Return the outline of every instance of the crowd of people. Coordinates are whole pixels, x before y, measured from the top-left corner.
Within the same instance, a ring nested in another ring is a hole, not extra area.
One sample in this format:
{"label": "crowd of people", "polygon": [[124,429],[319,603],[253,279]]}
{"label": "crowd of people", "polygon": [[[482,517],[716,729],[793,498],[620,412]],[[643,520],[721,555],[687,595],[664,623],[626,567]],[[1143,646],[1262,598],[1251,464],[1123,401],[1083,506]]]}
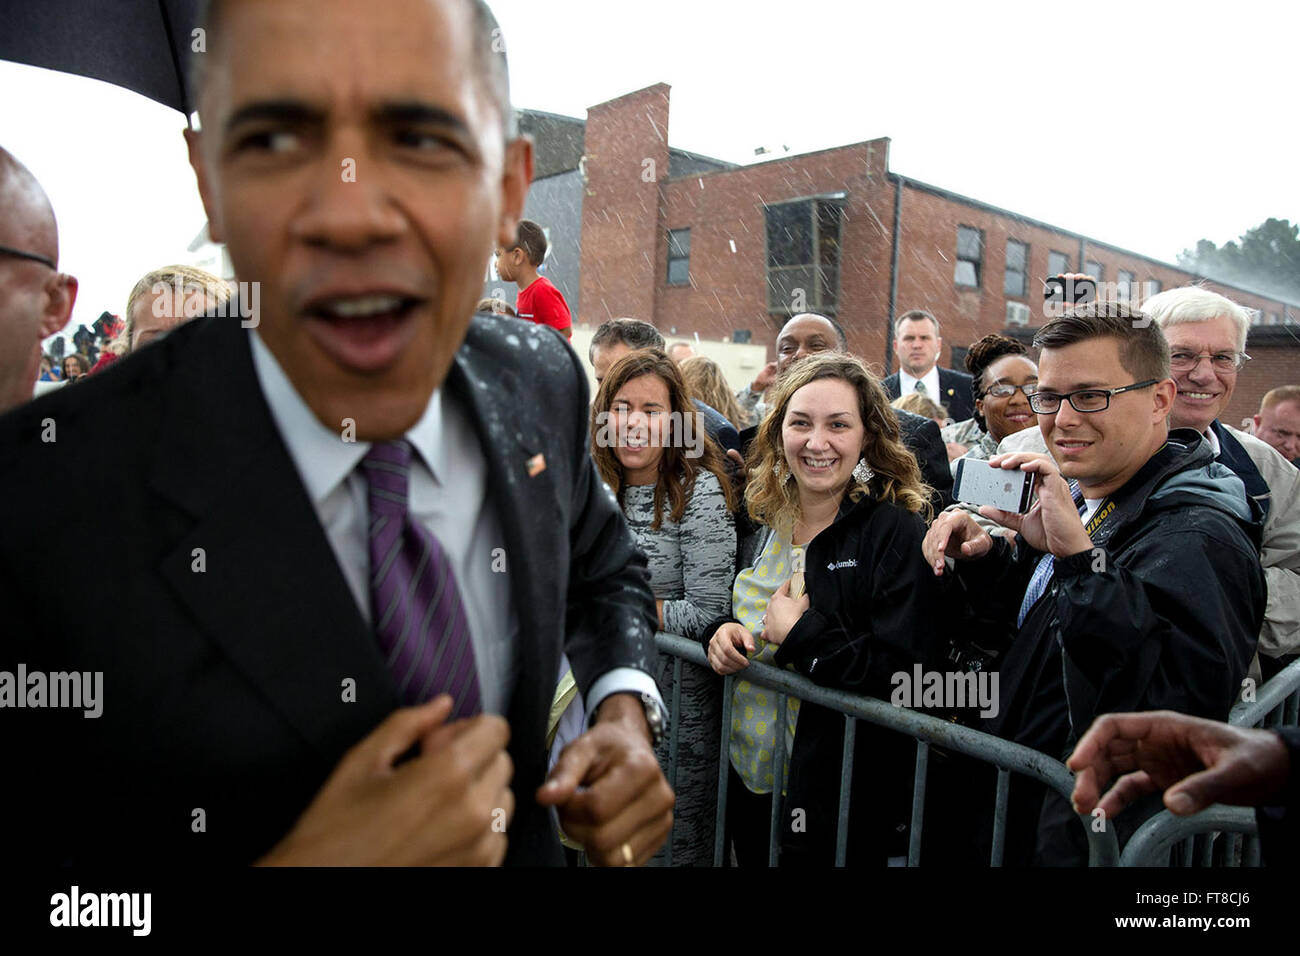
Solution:
{"label": "crowd of people", "polygon": [[[259,5],[228,0],[200,76],[199,110],[211,122],[187,134],[212,232],[264,303],[252,324],[230,319],[228,283],[181,265],[150,271],[131,288],[108,364],[41,351],[70,318],[78,283],[59,269],[54,212],[32,173],[0,149],[0,411],[1,600],[12,615],[0,655],[5,673],[103,673],[103,716],[45,712],[44,696],[3,717],[8,748],[32,784],[4,790],[0,811],[29,822],[15,852],[48,862],[143,858],[276,863],[562,863],[561,843],[598,865],[712,862],[719,761],[729,764],[724,841],[736,866],[766,866],[775,812],[782,866],[830,865],[839,821],[844,718],[828,708],[777,696],[744,675],[754,662],[792,670],[825,687],[889,700],[899,674],[960,672],[996,676],[1001,693],[987,710],[943,699],[910,705],[1032,747],[1082,770],[1075,805],[1029,781],[1012,787],[1005,861],[1078,866],[1088,850],[1075,810],[1137,803],[1120,817],[1121,841],[1160,806],[1162,787],[1129,776],[1103,796],[1108,775],[1145,766],[1114,749],[1138,727],[1104,715],[1166,711],[1213,722],[1300,651],[1300,387],[1271,390],[1247,432],[1220,421],[1244,366],[1248,310],[1202,287],[1173,288],[1142,303],[1080,303],[1039,328],[1031,346],[995,333],[969,345],[965,372],[940,367],[941,319],[923,308],[902,313],[894,326],[898,371],[884,378],[854,354],[838,317],[805,312],[788,318],[759,377],[734,390],[715,361],[632,316],[601,323],[584,358],[573,351],[569,307],[538,269],[547,251],[543,228],[520,217],[531,174],[531,143],[517,134],[492,14],[478,0],[406,0],[358,15],[346,3]],[[915,755],[907,736],[863,724],[856,740],[848,863],[883,866],[906,855]],[[992,839],[992,767],[938,750],[931,768],[923,863],[983,864]],[[958,462],[1033,475],[1035,498],[1023,512],[957,499]],[[386,151],[361,186],[330,180],[339,143]],[[498,274],[521,288],[515,308],[479,297],[483,254],[494,250]],[[679,667],[653,643],[657,631],[699,642],[710,668]],[[1270,786],[1242,792],[1273,801],[1285,755],[1251,736],[1240,743],[1270,753]],[[116,507],[88,516],[80,503],[89,482]],[[386,51],[382,74],[349,53],[356,45]],[[675,754],[665,733],[669,697],[678,703]],[[599,386],[588,402],[585,357]],[[729,674],[731,725],[721,726]]]}

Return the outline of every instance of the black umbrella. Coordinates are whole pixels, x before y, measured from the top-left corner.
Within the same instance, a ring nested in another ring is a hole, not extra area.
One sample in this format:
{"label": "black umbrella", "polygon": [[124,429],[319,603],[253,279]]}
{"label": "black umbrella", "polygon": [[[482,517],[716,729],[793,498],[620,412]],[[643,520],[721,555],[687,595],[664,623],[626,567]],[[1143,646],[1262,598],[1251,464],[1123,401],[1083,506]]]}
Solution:
{"label": "black umbrella", "polygon": [[188,119],[194,107],[186,76],[188,60],[197,41],[193,34],[197,18],[198,0],[0,0],[0,59],[87,76],[121,86],[183,112]]}

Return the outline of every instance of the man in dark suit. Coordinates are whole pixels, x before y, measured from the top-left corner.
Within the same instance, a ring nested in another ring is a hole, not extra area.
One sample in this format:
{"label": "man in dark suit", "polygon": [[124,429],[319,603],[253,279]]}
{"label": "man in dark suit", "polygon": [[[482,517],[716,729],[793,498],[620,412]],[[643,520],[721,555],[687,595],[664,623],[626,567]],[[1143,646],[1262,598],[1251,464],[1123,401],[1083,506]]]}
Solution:
{"label": "man in dark suit", "polygon": [[[917,457],[924,481],[932,488],[931,503],[936,514],[951,504],[952,479],[945,446],[936,423],[921,416],[897,409],[891,409],[898,419],[903,443]],[[841,325],[828,317],[815,313],[801,313],[788,320],[778,334],[776,372],[777,379],[795,362],[804,357],[824,351],[847,351],[847,338]],[[755,425],[740,432],[740,444],[746,451],[758,429]],[[758,409],[761,416],[765,409]]]}
{"label": "man in dark suit", "polygon": [[[650,859],[670,830],[672,797],[650,747],[663,705],[648,671],[655,617],[645,564],[587,453],[587,395],[579,360],[554,332],[510,319],[473,315],[486,255],[513,236],[532,174],[531,144],[515,132],[495,20],[478,0],[401,0],[361,9],[347,2],[222,0],[209,14],[198,95],[203,131],[186,134],[214,240],[226,242],[239,278],[257,286],[261,306],[245,329],[231,311],[185,325],[75,390],[61,392],[0,419],[1,604],[7,613],[0,672],[24,675],[25,709],[6,714],[4,750],[25,783],[3,788],[0,813],[18,825],[10,858],[38,862],[144,860],[293,863],[554,863],[562,860],[550,807],[595,864],[632,864]],[[545,784],[545,722],[565,651],[593,716],[589,730],[565,751]],[[47,710],[54,673],[77,674],[101,691],[94,720],[73,709]],[[89,480],[117,506],[86,525],[79,501]]]}
{"label": "man in dark suit", "polygon": [[895,324],[894,350],[899,362],[899,370],[882,381],[891,401],[907,393],[918,392],[946,407],[954,423],[970,419],[974,413],[971,375],[936,365],[942,346],[939,323],[934,316],[923,310],[912,310],[902,315]]}

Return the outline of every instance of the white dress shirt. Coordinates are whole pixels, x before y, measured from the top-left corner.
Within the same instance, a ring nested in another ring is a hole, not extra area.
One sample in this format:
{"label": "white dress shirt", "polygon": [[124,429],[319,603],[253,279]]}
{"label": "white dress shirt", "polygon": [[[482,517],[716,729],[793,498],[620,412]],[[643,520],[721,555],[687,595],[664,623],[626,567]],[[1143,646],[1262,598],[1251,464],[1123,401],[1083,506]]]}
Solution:
{"label": "white dress shirt", "polygon": [[[926,375],[921,377],[920,381],[924,382],[925,390],[924,395],[937,403],[942,404],[938,367],[936,363]],[[900,367],[899,374],[900,397],[910,394],[914,391],[918,379],[910,375],[905,368]]]}
{"label": "white dress shirt", "polygon": [[[409,477],[408,506],[411,516],[435,534],[451,561],[466,611],[485,713],[504,714],[518,677],[514,648],[519,636],[519,621],[504,557],[506,544],[498,514],[487,496],[487,463],[467,409],[437,389],[420,419],[404,436],[414,449]],[[260,336],[250,329],[254,368],[274,421],[284,441],[364,619],[371,622],[367,482],[358,467],[371,446],[368,442],[342,441],[342,422],[338,431],[327,429],[303,401]],[[593,714],[604,697],[617,692],[651,693],[662,703],[653,677],[633,668],[617,668],[598,678],[587,697],[587,714]]]}

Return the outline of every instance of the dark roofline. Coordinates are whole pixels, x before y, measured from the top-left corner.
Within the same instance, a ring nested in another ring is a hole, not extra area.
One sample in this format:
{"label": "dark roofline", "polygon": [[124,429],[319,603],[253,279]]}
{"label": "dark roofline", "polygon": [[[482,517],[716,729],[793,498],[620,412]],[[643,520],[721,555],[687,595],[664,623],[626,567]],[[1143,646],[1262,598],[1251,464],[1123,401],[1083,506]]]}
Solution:
{"label": "dark roofline", "polygon": [[738,164],[708,156],[707,155],[670,146],[670,153],[676,153],[692,159],[716,164],[724,168],[721,170],[715,170],[710,172],[717,172],[740,168],[742,167]]}
{"label": "dark roofline", "polygon": [[563,114],[553,113],[547,111],[516,107],[516,113],[527,113],[534,116],[544,117],[550,119],[560,120],[578,124],[585,126],[585,120]]}
{"label": "dark roofline", "polygon": [[[1292,325],[1252,325],[1248,327],[1246,348],[1270,347],[1288,347],[1300,349],[1300,326]],[[1029,347],[1041,326],[1008,326],[1000,330],[1000,334],[1014,339]]]}
{"label": "dark roofline", "polygon": [[1300,303],[1292,302],[1280,297],[1234,284],[1212,277],[1193,272],[1183,267],[1100,240],[1018,213],[895,173],[890,171],[889,178],[904,185],[979,209],[1007,217],[1137,259],[1192,276],[1196,279],[1212,282],[1225,288],[1239,291],[1300,310]]}
{"label": "dark roofline", "polygon": [[809,152],[774,155],[756,162],[744,164],[734,164],[729,168],[708,171],[700,174],[690,174],[669,179],[668,182],[676,182],[700,176],[704,177],[744,171],[771,164],[801,160],[827,153],[845,150],[858,149],[889,138],[882,136],[871,140],[814,150]]}

